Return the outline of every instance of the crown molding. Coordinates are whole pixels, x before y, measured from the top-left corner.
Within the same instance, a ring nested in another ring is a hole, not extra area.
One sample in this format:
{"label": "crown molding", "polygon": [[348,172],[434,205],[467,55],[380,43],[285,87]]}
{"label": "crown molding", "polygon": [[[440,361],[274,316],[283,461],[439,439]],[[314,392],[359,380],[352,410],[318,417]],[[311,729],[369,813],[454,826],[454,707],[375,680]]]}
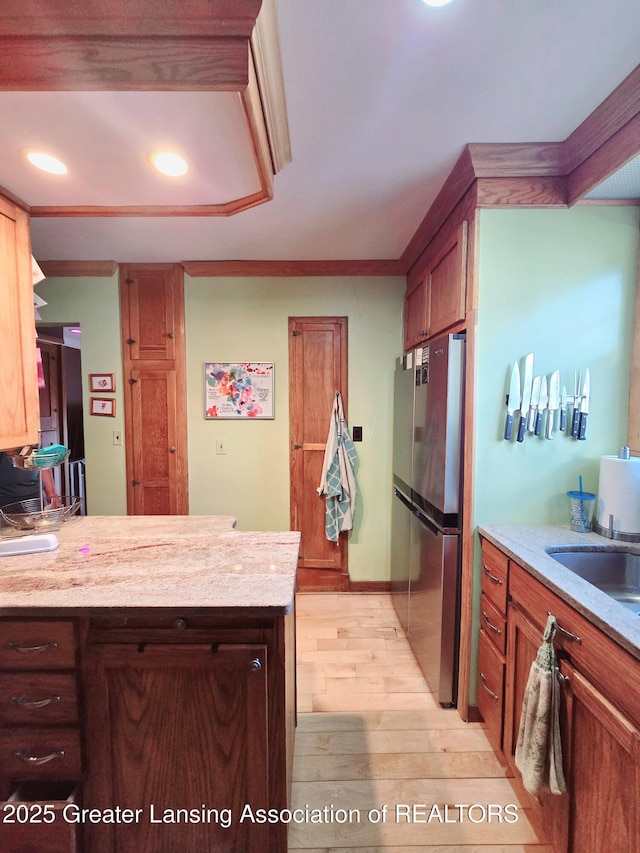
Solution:
{"label": "crown molding", "polygon": [[37,262],[39,266],[46,278],[61,277],[113,277],[118,269],[118,262],[111,260],[77,261],[60,260],[45,260]]}
{"label": "crown molding", "polygon": [[186,273],[192,277],[253,277],[257,276],[270,277],[377,276],[400,276],[405,275],[399,260],[232,260],[227,261],[183,261],[182,265]]}

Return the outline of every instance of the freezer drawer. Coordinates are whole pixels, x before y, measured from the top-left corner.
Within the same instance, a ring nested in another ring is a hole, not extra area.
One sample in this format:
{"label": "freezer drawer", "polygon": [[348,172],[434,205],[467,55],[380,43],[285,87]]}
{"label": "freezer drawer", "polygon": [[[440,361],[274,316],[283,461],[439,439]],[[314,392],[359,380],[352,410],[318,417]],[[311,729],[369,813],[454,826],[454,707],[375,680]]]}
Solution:
{"label": "freezer drawer", "polygon": [[412,647],[431,690],[442,705],[455,704],[456,698],[459,622],[458,582],[459,566],[459,535],[444,534],[419,513],[414,512],[411,525],[411,564],[409,618],[409,636]]}

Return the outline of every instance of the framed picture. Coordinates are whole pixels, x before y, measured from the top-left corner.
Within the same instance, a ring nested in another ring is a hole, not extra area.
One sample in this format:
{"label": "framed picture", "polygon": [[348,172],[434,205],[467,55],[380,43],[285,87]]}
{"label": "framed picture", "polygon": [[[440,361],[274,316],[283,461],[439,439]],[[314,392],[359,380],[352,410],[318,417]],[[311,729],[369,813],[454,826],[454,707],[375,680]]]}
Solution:
{"label": "framed picture", "polygon": [[274,419],[274,362],[245,362],[217,363],[205,363],[204,387],[205,405],[205,419]]}
{"label": "framed picture", "polygon": [[89,374],[90,387],[90,391],[95,392],[110,393],[115,392],[115,374]]}
{"label": "framed picture", "polygon": [[90,400],[90,414],[109,417],[115,417],[115,399],[109,398],[102,398],[92,397]]}

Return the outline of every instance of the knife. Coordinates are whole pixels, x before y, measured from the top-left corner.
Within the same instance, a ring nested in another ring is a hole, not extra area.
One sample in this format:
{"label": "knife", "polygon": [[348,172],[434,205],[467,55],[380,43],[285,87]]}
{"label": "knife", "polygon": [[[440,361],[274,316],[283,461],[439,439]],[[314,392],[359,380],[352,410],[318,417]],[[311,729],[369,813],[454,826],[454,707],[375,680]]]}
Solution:
{"label": "knife", "polygon": [[540,397],[540,388],[541,378],[537,375],[533,381],[527,428],[530,432],[534,433],[535,419]]}
{"label": "knife", "polygon": [[588,367],[585,373],[585,377],[582,389],[582,397],[580,405],[580,409],[578,435],[578,440],[585,440],[586,438],[587,416],[588,418],[590,391],[590,375]]}
{"label": "knife", "polygon": [[544,410],[547,408],[548,399],[547,382],[546,376],[543,376],[541,380],[540,394],[538,406],[535,420],[534,433],[537,437],[541,434],[541,430]]}
{"label": "knife", "polygon": [[531,401],[532,386],[533,380],[533,353],[529,353],[525,359],[525,363],[523,385],[522,401],[520,409],[520,416],[517,437],[517,442],[523,442],[526,428],[527,416]]}
{"label": "knife", "polygon": [[566,427],[566,422],[568,399],[566,387],[567,386],[563,385],[562,392],[560,408],[560,414],[559,431],[565,431]]}
{"label": "knife", "polygon": [[512,370],[508,397],[506,402],[507,408],[507,414],[504,433],[504,439],[508,441],[511,440],[512,435],[514,412],[520,408],[520,375],[518,361],[515,361]]}
{"label": "knife", "polygon": [[555,418],[555,411],[558,409],[560,401],[560,371],[556,370],[552,374],[549,381],[549,401],[548,406],[549,412],[546,427],[545,437],[548,439],[554,439],[553,431]]}
{"label": "knife", "polygon": [[579,424],[579,408],[578,404],[580,399],[580,385],[582,384],[581,375],[575,372],[575,392],[573,400],[572,425],[571,426],[571,436],[575,438],[578,436]]}

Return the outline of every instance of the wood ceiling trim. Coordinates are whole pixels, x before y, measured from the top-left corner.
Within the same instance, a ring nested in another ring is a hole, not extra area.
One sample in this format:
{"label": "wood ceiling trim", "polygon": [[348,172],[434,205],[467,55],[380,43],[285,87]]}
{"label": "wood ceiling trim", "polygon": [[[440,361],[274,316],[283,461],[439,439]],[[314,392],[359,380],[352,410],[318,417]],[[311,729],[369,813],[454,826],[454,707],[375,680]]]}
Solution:
{"label": "wood ceiling trim", "polygon": [[275,0],[264,0],[251,39],[251,49],[255,66],[267,135],[270,145],[273,173],[277,174],[292,158],[286,104],[283,72]]}
{"label": "wood ceiling trim", "polygon": [[475,176],[479,178],[537,176],[549,176],[564,175],[566,171],[564,159],[563,142],[554,143],[473,143],[468,146]]}
{"label": "wood ceiling trim", "polygon": [[272,277],[377,276],[404,276],[404,270],[399,260],[279,260],[275,261],[265,260],[234,260],[232,261],[183,261],[182,265],[186,273],[192,277],[253,277],[257,276]]}
{"label": "wood ceiling trim", "polygon": [[111,0],[107,3],[102,0],[76,0],[72,2],[44,2],[40,0],[2,0],[0,19],[0,32],[7,35],[44,35],[49,36],[70,35],[198,35],[223,36],[250,35],[261,7],[261,0],[149,0]]}
{"label": "wood ceiling trim", "polygon": [[252,147],[254,162],[259,178],[261,190],[267,200],[273,198],[273,167],[269,142],[255,69],[252,54],[250,54],[248,64],[248,84],[240,96],[241,105]]}
{"label": "wood ceiling trim", "polygon": [[118,269],[118,263],[112,260],[77,261],[61,260],[44,260],[42,261],[37,261],[46,278],[57,277],[113,277]]}
{"label": "wood ceiling trim", "polygon": [[567,207],[567,178],[563,176],[532,176],[529,177],[478,178],[476,184],[477,206],[485,208],[498,207]]}
{"label": "wood ceiling trim", "polygon": [[50,217],[90,218],[102,217],[106,218],[117,217],[195,217],[230,216],[270,200],[270,196],[261,191],[257,192],[233,201],[216,205],[146,206],[142,205],[134,206],[34,206],[29,209],[30,215],[35,218]]}
{"label": "wood ceiling trim", "polygon": [[9,91],[235,91],[243,89],[248,83],[249,40],[245,38],[159,37],[0,37],[0,90]]}

